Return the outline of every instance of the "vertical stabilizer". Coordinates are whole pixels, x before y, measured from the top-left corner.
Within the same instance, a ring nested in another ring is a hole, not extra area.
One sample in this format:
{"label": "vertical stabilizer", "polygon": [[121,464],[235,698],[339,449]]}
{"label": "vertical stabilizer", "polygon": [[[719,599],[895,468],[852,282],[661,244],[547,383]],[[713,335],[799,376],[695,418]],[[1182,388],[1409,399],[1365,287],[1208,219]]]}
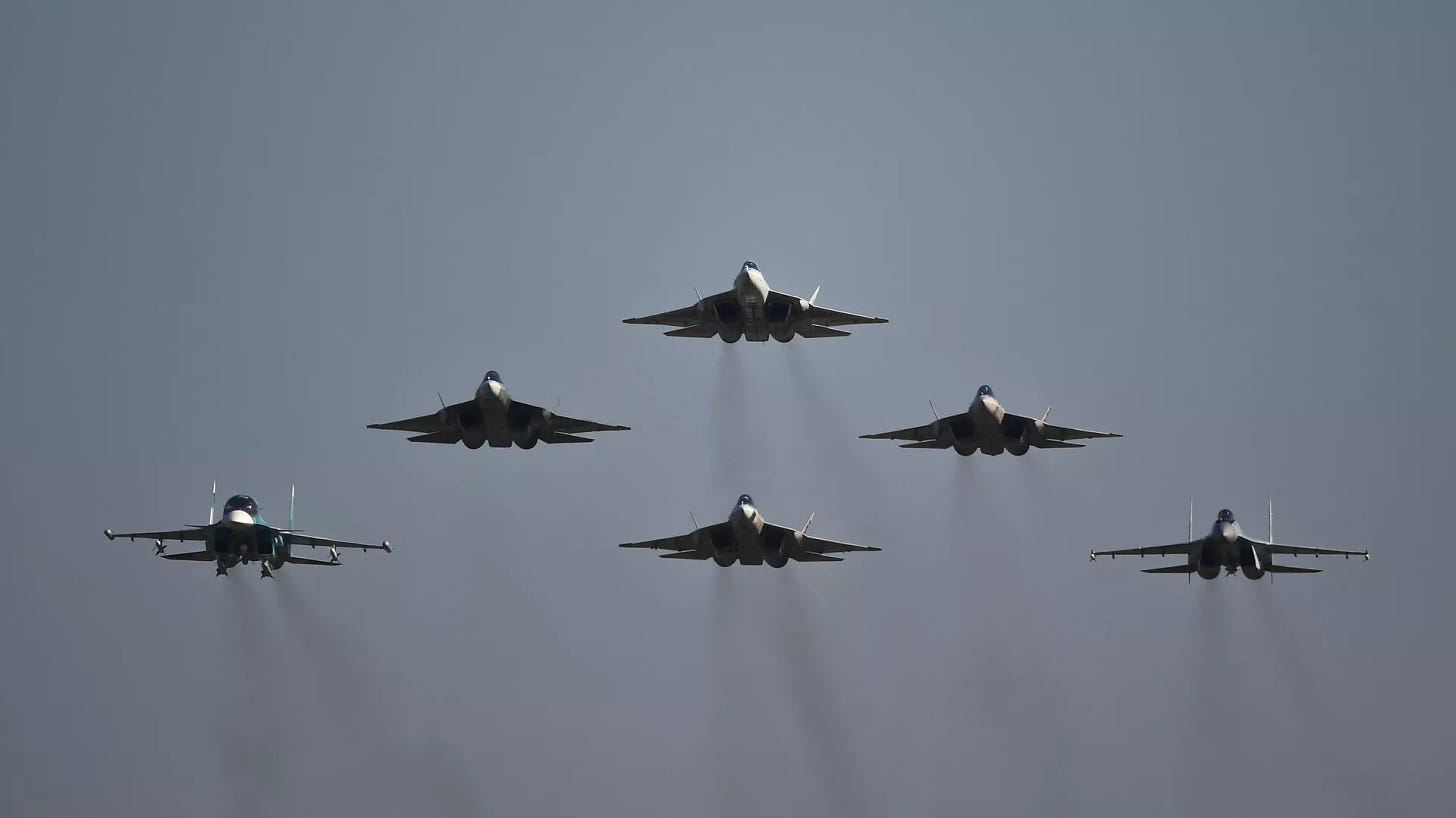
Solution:
{"label": "vertical stabilizer", "polygon": [[208,525],[212,525],[215,517],[215,505],[217,489],[216,482],[214,479],[212,486],[212,496],[208,518]]}
{"label": "vertical stabilizer", "polygon": [[290,490],[290,502],[288,528],[292,531],[295,527],[295,507],[296,485],[291,485]]}

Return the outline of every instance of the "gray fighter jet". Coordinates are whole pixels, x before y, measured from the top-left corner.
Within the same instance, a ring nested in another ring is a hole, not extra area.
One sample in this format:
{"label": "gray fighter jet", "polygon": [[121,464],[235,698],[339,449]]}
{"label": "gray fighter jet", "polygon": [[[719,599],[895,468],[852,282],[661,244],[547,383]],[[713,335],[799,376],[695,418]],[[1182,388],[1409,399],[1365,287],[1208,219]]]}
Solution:
{"label": "gray fighter jet", "polygon": [[370,429],[394,430],[416,433],[407,440],[414,442],[452,444],[463,442],[467,448],[477,449],[486,444],[496,448],[508,448],[513,444],[525,449],[533,448],[538,443],[590,443],[592,439],[579,436],[579,433],[626,430],[631,427],[605,424],[558,415],[549,410],[514,399],[504,387],[497,371],[489,371],[479,386],[473,399],[448,406],[441,400],[442,409],[431,414],[394,422],[368,425]]}
{"label": "gray fighter jet", "polygon": [[771,337],[781,342],[788,342],[797,335],[807,338],[842,337],[852,333],[834,328],[843,325],[887,323],[887,319],[860,315],[824,308],[816,304],[818,289],[807,299],[772,290],[753,261],[745,261],[735,279],[733,289],[700,299],[695,305],[646,317],[624,319],[626,324],[650,324],[680,327],[663,334],[675,337],[708,338],[716,336],[729,344],[744,338],[750,341],[765,342]]}
{"label": "gray fighter jet", "polygon": [[1211,530],[1202,539],[1194,539],[1192,529],[1192,512],[1190,506],[1189,541],[1161,546],[1090,552],[1091,560],[1101,556],[1156,556],[1185,555],[1188,564],[1146,569],[1142,572],[1156,574],[1188,574],[1190,580],[1194,572],[1204,579],[1215,580],[1223,571],[1225,576],[1240,572],[1246,577],[1255,580],[1278,573],[1318,573],[1321,569],[1276,565],[1273,560],[1274,555],[1301,556],[1359,556],[1369,560],[1368,550],[1357,551],[1286,545],[1273,542],[1272,505],[1270,507],[1270,541],[1260,541],[1246,537],[1229,509],[1221,510]]}
{"label": "gray fighter jet", "polygon": [[[290,494],[289,528],[281,529],[270,526],[259,513],[257,503],[247,495],[235,495],[226,502],[221,519],[214,522],[216,488],[213,484],[213,504],[210,508],[207,526],[195,525],[182,530],[118,533],[108,529],[104,532],[109,541],[117,538],[153,540],[156,555],[168,560],[215,562],[217,576],[226,576],[228,569],[240,563],[260,562],[262,577],[269,578],[285,564],[339,566],[338,548],[391,551],[390,543],[368,544],[308,535],[294,530],[293,493]],[[203,550],[179,554],[167,554],[164,541],[203,543]],[[328,547],[330,560],[313,559],[294,554],[294,546]]]}
{"label": "gray fighter jet", "polygon": [[808,536],[806,532],[813,520],[813,514],[803,528],[795,530],[766,522],[755,506],[752,498],[747,494],[740,496],[727,521],[699,528],[688,534],[648,541],[622,544],[621,548],[645,548],[675,552],[661,555],[663,558],[697,560],[713,559],[719,566],[728,567],[736,561],[744,565],[756,565],[767,563],[774,568],[783,567],[790,559],[802,562],[842,561],[842,557],[829,556],[830,553],[857,551],[881,551],[878,547],[856,545]]}
{"label": "gray fighter jet", "polygon": [[886,439],[916,441],[905,444],[901,448],[924,449],[953,449],[962,456],[969,456],[979,450],[989,456],[1007,452],[1020,457],[1032,448],[1079,448],[1085,445],[1066,441],[1080,439],[1122,437],[1118,434],[1057,426],[1046,422],[1050,409],[1039,419],[1022,416],[1007,412],[1001,407],[990,386],[982,385],[967,412],[936,419],[926,425],[877,434],[862,435],[862,439]]}

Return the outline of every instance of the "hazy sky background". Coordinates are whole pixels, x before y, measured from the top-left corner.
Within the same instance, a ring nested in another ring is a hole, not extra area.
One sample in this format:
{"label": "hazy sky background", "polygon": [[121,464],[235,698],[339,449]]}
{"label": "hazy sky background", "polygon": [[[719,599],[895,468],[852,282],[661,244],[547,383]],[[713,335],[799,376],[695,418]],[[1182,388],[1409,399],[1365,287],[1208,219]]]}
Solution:
{"label": "hazy sky background", "polygon": [[[1443,811],[1456,747],[1449,532],[1456,185],[1456,8],[1449,3],[632,3],[6,3],[0,10],[0,379],[0,510],[9,527],[0,606],[0,814],[822,815],[929,814],[1369,816]],[[275,582],[152,558],[149,543],[106,542],[100,532],[202,523],[212,479],[222,497],[246,490],[281,524],[297,482],[300,526],[318,534],[395,542],[394,555],[346,555],[343,569],[286,568]],[[618,323],[724,289],[749,257],[776,287],[891,320],[837,340],[726,346]],[[1154,561],[1086,561],[1087,550],[1181,541],[1190,496],[1201,532],[1226,505],[1258,536],[1271,493],[1281,540],[1373,551],[1371,562],[1320,560],[1327,573],[1259,582],[1142,575]],[[504,451],[422,446],[363,427],[464,399],[492,367],[522,399],[633,428],[590,444]],[[885,548],[835,564],[722,570],[614,548],[724,518],[740,492],[752,493],[770,520]],[[854,438],[961,410],[984,382],[1014,411],[1128,435],[1075,451],[967,459]]]}

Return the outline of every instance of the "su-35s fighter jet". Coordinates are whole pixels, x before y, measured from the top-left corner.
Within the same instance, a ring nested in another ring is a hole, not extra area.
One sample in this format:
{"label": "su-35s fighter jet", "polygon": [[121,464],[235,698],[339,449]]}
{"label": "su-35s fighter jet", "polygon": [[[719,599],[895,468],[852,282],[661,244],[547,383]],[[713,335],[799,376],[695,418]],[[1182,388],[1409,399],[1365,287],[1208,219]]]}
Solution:
{"label": "su-35s fighter jet", "polygon": [[856,551],[881,551],[878,547],[856,545],[808,536],[806,532],[813,520],[813,514],[803,528],[795,530],[766,522],[755,506],[752,498],[745,494],[739,498],[726,522],[699,528],[688,534],[648,541],[622,544],[621,548],[645,548],[675,552],[661,555],[664,559],[713,560],[721,567],[728,567],[736,561],[744,565],[757,565],[766,563],[775,568],[783,567],[790,559],[803,562],[842,561],[842,557],[828,556],[832,553]]}
{"label": "su-35s fighter jet", "polygon": [[[112,540],[119,538],[153,540],[156,555],[169,560],[215,562],[217,576],[224,576],[231,567],[256,561],[261,564],[261,577],[268,578],[285,564],[339,566],[338,550],[342,548],[391,551],[389,542],[370,544],[306,535],[293,529],[293,501],[290,493],[289,527],[285,529],[271,528],[259,513],[258,505],[250,496],[239,494],[230,498],[225,504],[221,519],[214,523],[216,484],[213,489],[214,504],[209,511],[209,522],[206,526],[194,525],[182,530],[121,533],[105,530],[105,536]],[[202,543],[202,550],[178,554],[167,554],[164,540]],[[329,547],[330,559],[322,560],[299,556],[294,553],[294,546]]]}
{"label": "su-35s fighter jet", "polygon": [[1269,541],[1258,541],[1245,536],[1229,509],[1221,510],[1210,532],[1201,539],[1194,539],[1192,531],[1192,511],[1190,506],[1189,541],[1161,546],[1091,552],[1091,560],[1101,556],[1157,556],[1186,555],[1187,564],[1142,570],[1147,574],[1189,574],[1189,580],[1194,572],[1204,579],[1215,580],[1223,571],[1225,576],[1240,572],[1247,578],[1257,580],[1268,574],[1287,573],[1318,573],[1321,569],[1275,565],[1273,555],[1302,556],[1359,556],[1369,560],[1368,550],[1357,551],[1285,545],[1272,542],[1273,517],[1271,504]]}
{"label": "su-35s fighter jet", "polygon": [[1039,420],[1006,412],[998,402],[990,386],[982,385],[967,412],[936,419],[926,425],[877,434],[862,435],[863,439],[886,439],[916,441],[902,444],[902,448],[925,449],[953,449],[962,456],[968,456],[979,450],[989,456],[1007,452],[1020,457],[1032,448],[1079,448],[1085,445],[1066,441],[1093,438],[1117,438],[1120,434],[1057,426],[1046,422],[1050,409]]}
{"label": "su-35s fighter jet", "polygon": [[593,439],[580,437],[578,433],[626,430],[630,427],[605,424],[558,415],[550,410],[514,399],[504,387],[497,371],[488,371],[471,400],[447,406],[441,401],[442,408],[435,413],[395,422],[367,425],[371,429],[394,430],[415,433],[408,441],[447,444],[463,443],[472,450],[487,444],[495,448],[507,448],[514,444],[524,449],[531,449],[538,443],[591,443]]}
{"label": "su-35s fighter jet", "polygon": [[843,325],[887,323],[887,319],[860,315],[817,306],[818,287],[809,299],[771,290],[754,261],[745,261],[735,279],[733,289],[700,299],[695,305],[646,317],[624,319],[626,324],[650,324],[680,327],[663,334],[675,337],[708,338],[716,336],[730,344],[742,339],[765,343],[770,337],[781,342],[788,342],[798,335],[807,338],[842,337],[852,333],[834,328]]}

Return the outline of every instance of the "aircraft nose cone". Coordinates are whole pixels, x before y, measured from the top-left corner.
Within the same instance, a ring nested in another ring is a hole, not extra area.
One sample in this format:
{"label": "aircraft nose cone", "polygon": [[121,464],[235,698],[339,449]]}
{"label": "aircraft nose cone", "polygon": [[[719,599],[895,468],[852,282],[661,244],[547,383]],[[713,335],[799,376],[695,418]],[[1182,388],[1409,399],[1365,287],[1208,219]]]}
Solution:
{"label": "aircraft nose cone", "polygon": [[252,516],[245,511],[238,509],[227,511],[224,517],[224,521],[231,524],[240,525],[250,525],[254,524],[254,520]]}

